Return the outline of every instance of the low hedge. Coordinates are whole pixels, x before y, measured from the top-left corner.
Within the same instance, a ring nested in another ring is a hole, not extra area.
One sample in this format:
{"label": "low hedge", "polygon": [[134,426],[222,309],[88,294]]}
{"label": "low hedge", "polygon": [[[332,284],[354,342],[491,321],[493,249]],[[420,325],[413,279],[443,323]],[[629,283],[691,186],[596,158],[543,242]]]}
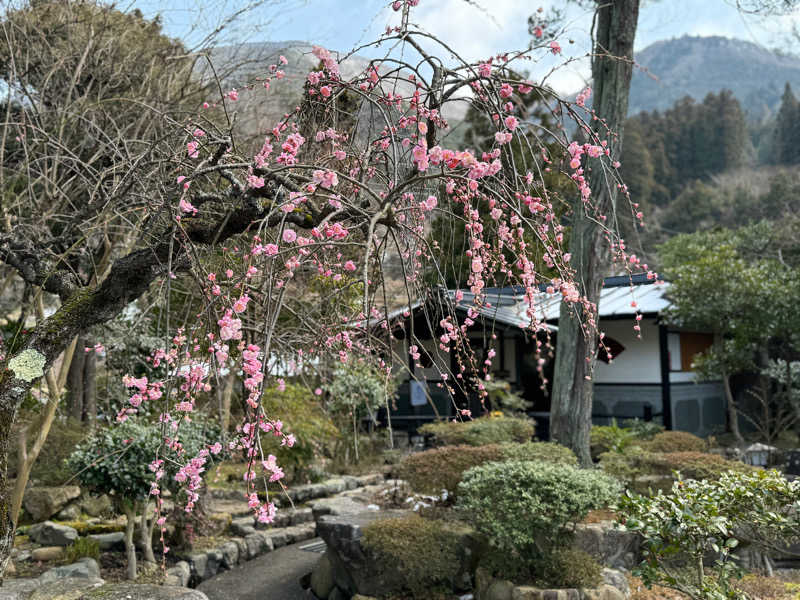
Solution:
{"label": "low hedge", "polygon": [[500,449],[503,460],[534,461],[557,464],[577,465],[577,458],[573,452],[568,448],[559,444],[551,442],[527,442],[522,444],[512,443],[501,444]]}
{"label": "low hedge", "polygon": [[469,535],[472,530],[461,523],[421,518],[417,513],[408,516],[376,520],[364,527],[362,542],[365,549],[373,555],[379,565],[398,571],[413,597],[428,599],[431,591],[440,588],[451,590],[457,576],[461,570],[461,559],[465,536]]}
{"label": "low hedge", "polygon": [[476,446],[511,442],[524,443],[532,440],[535,432],[535,422],[529,418],[501,416],[502,417],[484,417],[467,421],[440,421],[426,424],[419,428],[420,434],[433,436],[433,444],[439,446],[458,445],[467,445]]}
{"label": "low hedge", "polygon": [[438,448],[410,455],[403,460],[397,471],[399,477],[407,481],[414,491],[429,494],[439,494],[446,489],[450,495],[455,493],[465,471],[473,467],[497,460],[502,460],[502,451],[499,445],[474,446],[461,445]]}
{"label": "low hedge", "polygon": [[698,452],[705,452],[707,449],[707,444],[705,440],[690,433],[679,431],[664,431],[654,436],[650,441],[639,444],[647,451],[659,453]]}
{"label": "low hedge", "polygon": [[415,491],[430,494],[439,494],[446,489],[449,496],[455,496],[460,481],[464,472],[470,468],[492,462],[500,462],[509,460],[524,461],[538,461],[548,463],[574,465],[578,462],[572,451],[565,447],[554,443],[536,442],[493,444],[478,446],[461,445],[455,446],[447,446],[413,454],[405,458],[397,469],[397,476],[407,481]]}
{"label": "low hedge", "polygon": [[600,455],[600,466],[606,472],[629,485],[646,476],[672,476],[676,470],[685,478],[696,479],[717,479],[726,471],[745,472],[753,468],[740,462],[727,459],[719,455],[694,451],[659,453],[637,448],[633,448],[623,453],[610,452]]}

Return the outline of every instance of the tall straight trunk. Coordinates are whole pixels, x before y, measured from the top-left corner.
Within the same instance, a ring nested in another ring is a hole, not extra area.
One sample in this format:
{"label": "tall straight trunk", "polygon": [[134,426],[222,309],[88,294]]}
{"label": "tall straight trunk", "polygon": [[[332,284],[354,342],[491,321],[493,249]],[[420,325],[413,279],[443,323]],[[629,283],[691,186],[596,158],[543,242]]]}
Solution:
{"label": "tall straight trunk", "polygon": [[[593,394],[592,375],[596,358],[598,340],[596,330],[584,331],[582,323],[596,321],[602,282],[609,268],[610,250],[602,228],[592,216],[585,213],[587,209],[579,197],[575,202],[570,245],[576,280],[582,287],[582,292],[593,306],[589,314],[582,314],[579,320],[573,314],[573,308],[562,303],[558,331],[550,429],[552,439],[572,449],[583,467],[592,464],[589,448]],[[598,0],[596,12],[596,36],[592,61],[593,91],[593,108],[598,118],[594,123],[601,139],[607,140],[612,157],[619,157],[622,146],[623,125],[627,115],[634,43],[639,11],[639,0]],[[613,182],[608,183],[601,167],[596,167],[588,174],[594,207],[599,213],[608,216],[608,223],[614,223],[613,214],[616,209],[616,189]]]}
{"label": "tall straight trunk", "polygon": [[730,376],[727,372],[723,371],[722,376],[722,380],[726,399],[728,418],[728,422],[729,428],[735,439],[739,445],[744,445],[744,439],[740,431],[739,424],[739,417],[737,408],[730,383]]}
{"label": "tall straight trunk", "polygon": [[[88,424],[90,428],[93,428],[97,417],[96,390],[96,367],[97,359],[95,351],[93,350],[85,355],[83,374],[83,420]],[[84,351],[82,347],[78,347],[80,352]],[[91,345],[91,341],[87,345]]]}
{"label": "tall straight trunk", "polygon": [[86,357],[84,349],[86,340],[82,335],[78,340],[77,350],[70,366],[67,383],[69,393],[68,406],[69,408],[68,413],[69,417],[77,421],[82,421],[84,406],[84,368]]}

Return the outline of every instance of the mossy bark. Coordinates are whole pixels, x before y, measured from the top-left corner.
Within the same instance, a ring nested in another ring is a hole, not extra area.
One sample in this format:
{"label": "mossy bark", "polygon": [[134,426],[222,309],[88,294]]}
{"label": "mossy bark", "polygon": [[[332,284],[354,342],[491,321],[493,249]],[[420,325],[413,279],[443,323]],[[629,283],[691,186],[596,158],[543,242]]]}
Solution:
{"label": "mossy bark", "polygon": [[[596,320],[602,283],[610,266],[610,250],[606,230],[579,197],[575,202],[570,247],[576,282],[581,282],[583,295],[595,306],[592,316],[584,314],[581,320],[575,318],[573,306],[562,303],[559,322],[550,427],[551,438],[573,450],[582,466],[592,466],[589,444],[593,398],[592,376],[597,353],[597,330],[584,331],[583,323],[591,316]],[[597,26],[592,71],[594,89],[593,107],[599,120],[595,121],[597,137],[606,141],[615,161],[622,149],[622,129],[626,118],[633,61],[633,50],[640,0],[598,0],[596,12]],[[597,213],[608,217],[609,224],[615,222],[616,200],[615,181],[606,181],[608,175],[599,165],[588,175],[592,196],[592,204]]]}

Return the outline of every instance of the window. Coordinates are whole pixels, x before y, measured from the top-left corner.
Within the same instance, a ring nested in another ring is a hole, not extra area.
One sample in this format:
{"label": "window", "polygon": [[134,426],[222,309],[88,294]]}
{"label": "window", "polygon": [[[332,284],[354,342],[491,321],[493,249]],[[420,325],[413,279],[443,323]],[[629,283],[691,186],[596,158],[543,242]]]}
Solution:
{"label": "window", "polygon": [[668,335],[668,344],[670,371],[687,372],[692,371],[692,363],[697,355],[705,351],[714,344],[714,335],[709,333],[689,332],[670,332]]}

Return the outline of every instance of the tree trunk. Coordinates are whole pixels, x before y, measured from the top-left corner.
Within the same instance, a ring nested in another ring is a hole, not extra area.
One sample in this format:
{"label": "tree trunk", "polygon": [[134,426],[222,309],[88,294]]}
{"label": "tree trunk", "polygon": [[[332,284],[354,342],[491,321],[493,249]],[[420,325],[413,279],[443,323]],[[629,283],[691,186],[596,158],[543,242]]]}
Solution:
{"label": "tree trunk", "polygon": [[[94,427],[97,415],[96,392],[96,368],[97,358],[94,349],[85,355],[83,377],[83,420],[88,424],[90,428]],[[83,353],[83,348],[79,346],[78,350]],[[90,340],[87,345],[92,345]]]}
{"label": "tree trunk", "polygon": [[126,557],[127,561],[126,576],[128,580],[135,580],[137,575],[137,564],[134,540],[135,523],[136,513],[134,505],[132,502],[125,501],[125,506],[124,510],[126,518],[125,541]]}
{"label": "tree trunk", "polygon": [[152,546],[152,527],[148,522],[148,506],[143,507],[140,522],[140,536],[139,540],[144,562],[156,563]]}
{"label": "tree trunk", "polygon": [[69,417],[77,421],[81,421],[84,408],[84,366],[86,358],[84,350],[85,344],[85,339],[82,335],[78,340],[77,351],[70,366],[68,378],[69,401],[68,404],[69,408],[68,413]]}
{"label": "tree trunk", "polygon": [[[19,466],[17,476],[11,498],[11,515],[14,521],[17,521],[32,468],[36,461],[47,439],[59,405],[68,373],[75,355],[78,339],[76,336],[64,352],[57,379],[52,369],[48,370],[45,376],[48,392],[48,402],[35,427],[36,435],[32,447],[27,449],[27,435],[22,435],[20,439],[19,458]],[[40,318],[44,318],[44,305],[38,304]],[[41,295],[38,300],[41,304]]]}
{"label": "tree trunk", "polygon": [[235,372],[231,369],[226,378],[221,401],[220,413],[221,430],[223,434],[223,438],[227,434],[230,426],[231,408],[231,404],[234,387],[236,380]]}
{"label": "tree trunk", "polygon": [[[586,214],[588,209],[579,198],[575,200],[570,245],[576,281],[582,284],[582,292],[594,308],[577,319],[573,308],[562,302],[557,340],[554,383],[552,396],[550,431],[552,439],[572,449],[584,468],[592,464],[589,448],[593,394],[592,376],[597,352],[597,331],[584,331],[583,323],[596,322],[601,286],[609,267],[610,250],[603,226],[597,224],[595,216]],[[597,116],[597,134],[607,141],[612,157],[619,157],[622,146],[623,125],[627,116],[628,100],[632,70],[633,48],[638,18],[639,0],[599,0],[596,12],[596,39],[592,64],[593,86],[593,108]],[[601,167],[596,167],[588,174],[594,208],[599,214],[608,216],[608,222],[613,224],[616,207],[616,189],[613,182],[608,183]]]}
{"label": "tree trunk", "polygon": [[740,431],[739,424],[738,412],[730,383],[730,377],[728,373],[723,370],[722,377],[723,385],[726,398],[729,425],[731,433],[733,434],[736,441],[739,445],[744,445],[744,440]]}

